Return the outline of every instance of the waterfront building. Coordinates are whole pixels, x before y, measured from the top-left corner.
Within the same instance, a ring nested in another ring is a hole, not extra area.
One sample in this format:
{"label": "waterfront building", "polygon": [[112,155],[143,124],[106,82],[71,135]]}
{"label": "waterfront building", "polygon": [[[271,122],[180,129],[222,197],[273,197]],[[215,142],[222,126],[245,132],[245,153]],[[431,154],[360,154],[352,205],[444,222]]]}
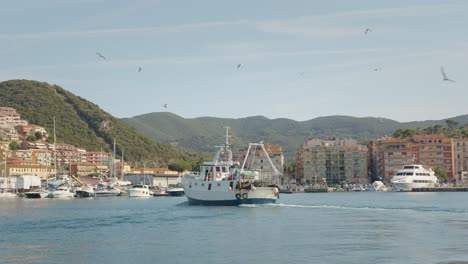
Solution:
{"label": "waterfront building", "polygon": [[87,159],[86,150],[79,148],[76,147],[72,145],[63,143],[57,143],[55,147],[57,163],[60,164],[82,163],[86,163]]}
{"label": "waterfront building", "polygon": [[112,153],[110,152],[105,152],[99,151],[101,152],[93,151],[87,151],[86,154],[86,163],[93,163],[106,164],[110,164],[112,159]]}
{"label": "waterfront building", "polygon": [[358,144],[356,140],[348,138],[342,139],[332,138],[328,139],[310,138],[298,148],[296,159],[296,176],[303,182],[313,182],[325,179],[328,185],[347,183],[368,183],[368,171],[367,167],[368,161],[367,147],[362,145]]}
{"label": "waterfront building", "polygon": [[156,174],[151,173],[147,174],[126,174],[123,179],[126,181],[130,181],[133,184],[144,184],[152,186],[156,186],[162,188],[166,188],[179,182],[179,175],[178,173],[174,174]]}
{"label": "waterfront building", "polygon": [[33,164],[28,162],[14,161],[8,161],[7,168],[7,175],[13,176],[30,175],[37,176],[45,180],[46,178],[56,174],[56,172],[54,166],[50,165],[41,165]]}
{"label": "waterfront building", "polygon": [[455,154],[455,170],[456,174],[460,176],[460,180],[461,180],[462,172],[467,172],[468,170],[468,138],[456,138],[452,140],[454,141],[453,142]]}
{"label": "waterfront building", "polygon": [[71,163],[70,166],[70,173],[73,175],[79,176],[102,175],[109,175],[109,167],[106,165],[101,164],[97,163],[87,163],[83,162],[81,163]]}

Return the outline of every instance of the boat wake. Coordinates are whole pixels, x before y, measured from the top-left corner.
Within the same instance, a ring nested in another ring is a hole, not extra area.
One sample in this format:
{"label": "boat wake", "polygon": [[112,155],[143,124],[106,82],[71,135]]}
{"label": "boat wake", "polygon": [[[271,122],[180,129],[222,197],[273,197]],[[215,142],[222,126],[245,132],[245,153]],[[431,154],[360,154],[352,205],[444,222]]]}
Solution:
{"label": "boat wake", "polygon": [[427,207],[386,207],[358,206],[336,205],[311,205],[291,204],[287,204],[279,203],[277,204],[246,204],[240,205],[241,207],[256,208],[302,208],[319,209],[342,210],[365,210],[388,211],[401,211],[418,212],[443,213],[464,214],[468,215],[468,211],[463,209],[449,208]]}

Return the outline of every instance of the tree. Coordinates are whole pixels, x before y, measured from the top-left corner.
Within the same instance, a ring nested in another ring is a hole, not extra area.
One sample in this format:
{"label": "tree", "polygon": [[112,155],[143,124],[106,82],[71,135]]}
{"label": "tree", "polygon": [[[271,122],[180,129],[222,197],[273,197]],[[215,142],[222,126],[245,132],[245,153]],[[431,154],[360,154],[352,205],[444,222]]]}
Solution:
{"label": "tree", "polygon": [[458,126],[459,122],[456,121],[451,119],[446,119],[448,120],[445,120],[448,127],[450,128],[454,128]]}
{"label": "tree", "polygon": [[12,150],[17,150],[21,147],[20,146],[16,141],[12,141],[9,145],[9,149]]}
{"label": "tree", "polygon": [[36,139],[37,140],[42,140],[43,134],[41,132],[37,131],[37,133],[36,131],[34,135]]}
{"label": "tree", "polygon": [[30,135],[25,139],[28,141],[36,141],[36,137],[34,135]]}
{"label": "tree", "polygon": [[440,182],[446,182],[447,180],[448,173],[447,169],[439,167],[437,167],[434,171],[436,176]]}

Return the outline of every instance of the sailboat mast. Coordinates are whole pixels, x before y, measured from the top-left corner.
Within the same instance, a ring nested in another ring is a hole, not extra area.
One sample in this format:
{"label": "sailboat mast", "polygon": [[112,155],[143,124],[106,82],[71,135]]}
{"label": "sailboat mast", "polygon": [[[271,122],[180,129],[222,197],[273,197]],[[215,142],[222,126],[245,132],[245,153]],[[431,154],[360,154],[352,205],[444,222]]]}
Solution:
{"label": "sailboat mast", "polygon": [[124,172],[124,149],[122,149],[121,165],[121,180],[123,180]]}
{"label": "sailboat mast", "polygon": [[53,124],[54,140],[54,163],[55,175],[55,179],[57,179],[57,159],[56,142],[56,120],[54,115],[53,120]]}
{"label": "sailboat mast", "polygon": [[112,177],[116,178],[115,177],[115,157],[116,147],[115,140],[114,138],[113,148],[113,152],[112,167]]}

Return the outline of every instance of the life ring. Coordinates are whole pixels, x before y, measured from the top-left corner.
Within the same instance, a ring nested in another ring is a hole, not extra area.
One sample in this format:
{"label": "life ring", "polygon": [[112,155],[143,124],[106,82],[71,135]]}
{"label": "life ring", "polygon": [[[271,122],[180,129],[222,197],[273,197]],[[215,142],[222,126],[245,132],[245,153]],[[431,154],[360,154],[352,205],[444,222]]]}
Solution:
{"label": "life ring", "polygon": [[239,199],[241,198],[241,194],[239,193],[236,194],[236,199],[240,200]]}
{"label": "life ring", "polygon": [[247,199],[248,198],[248,194],[247,193],[243,193],[242,196],[243,199]]}
{"label": "life ring", "polygon": [[221,174],[222,173],[218,172],[217,171],[216,176],[218,179],[221,178]]}

